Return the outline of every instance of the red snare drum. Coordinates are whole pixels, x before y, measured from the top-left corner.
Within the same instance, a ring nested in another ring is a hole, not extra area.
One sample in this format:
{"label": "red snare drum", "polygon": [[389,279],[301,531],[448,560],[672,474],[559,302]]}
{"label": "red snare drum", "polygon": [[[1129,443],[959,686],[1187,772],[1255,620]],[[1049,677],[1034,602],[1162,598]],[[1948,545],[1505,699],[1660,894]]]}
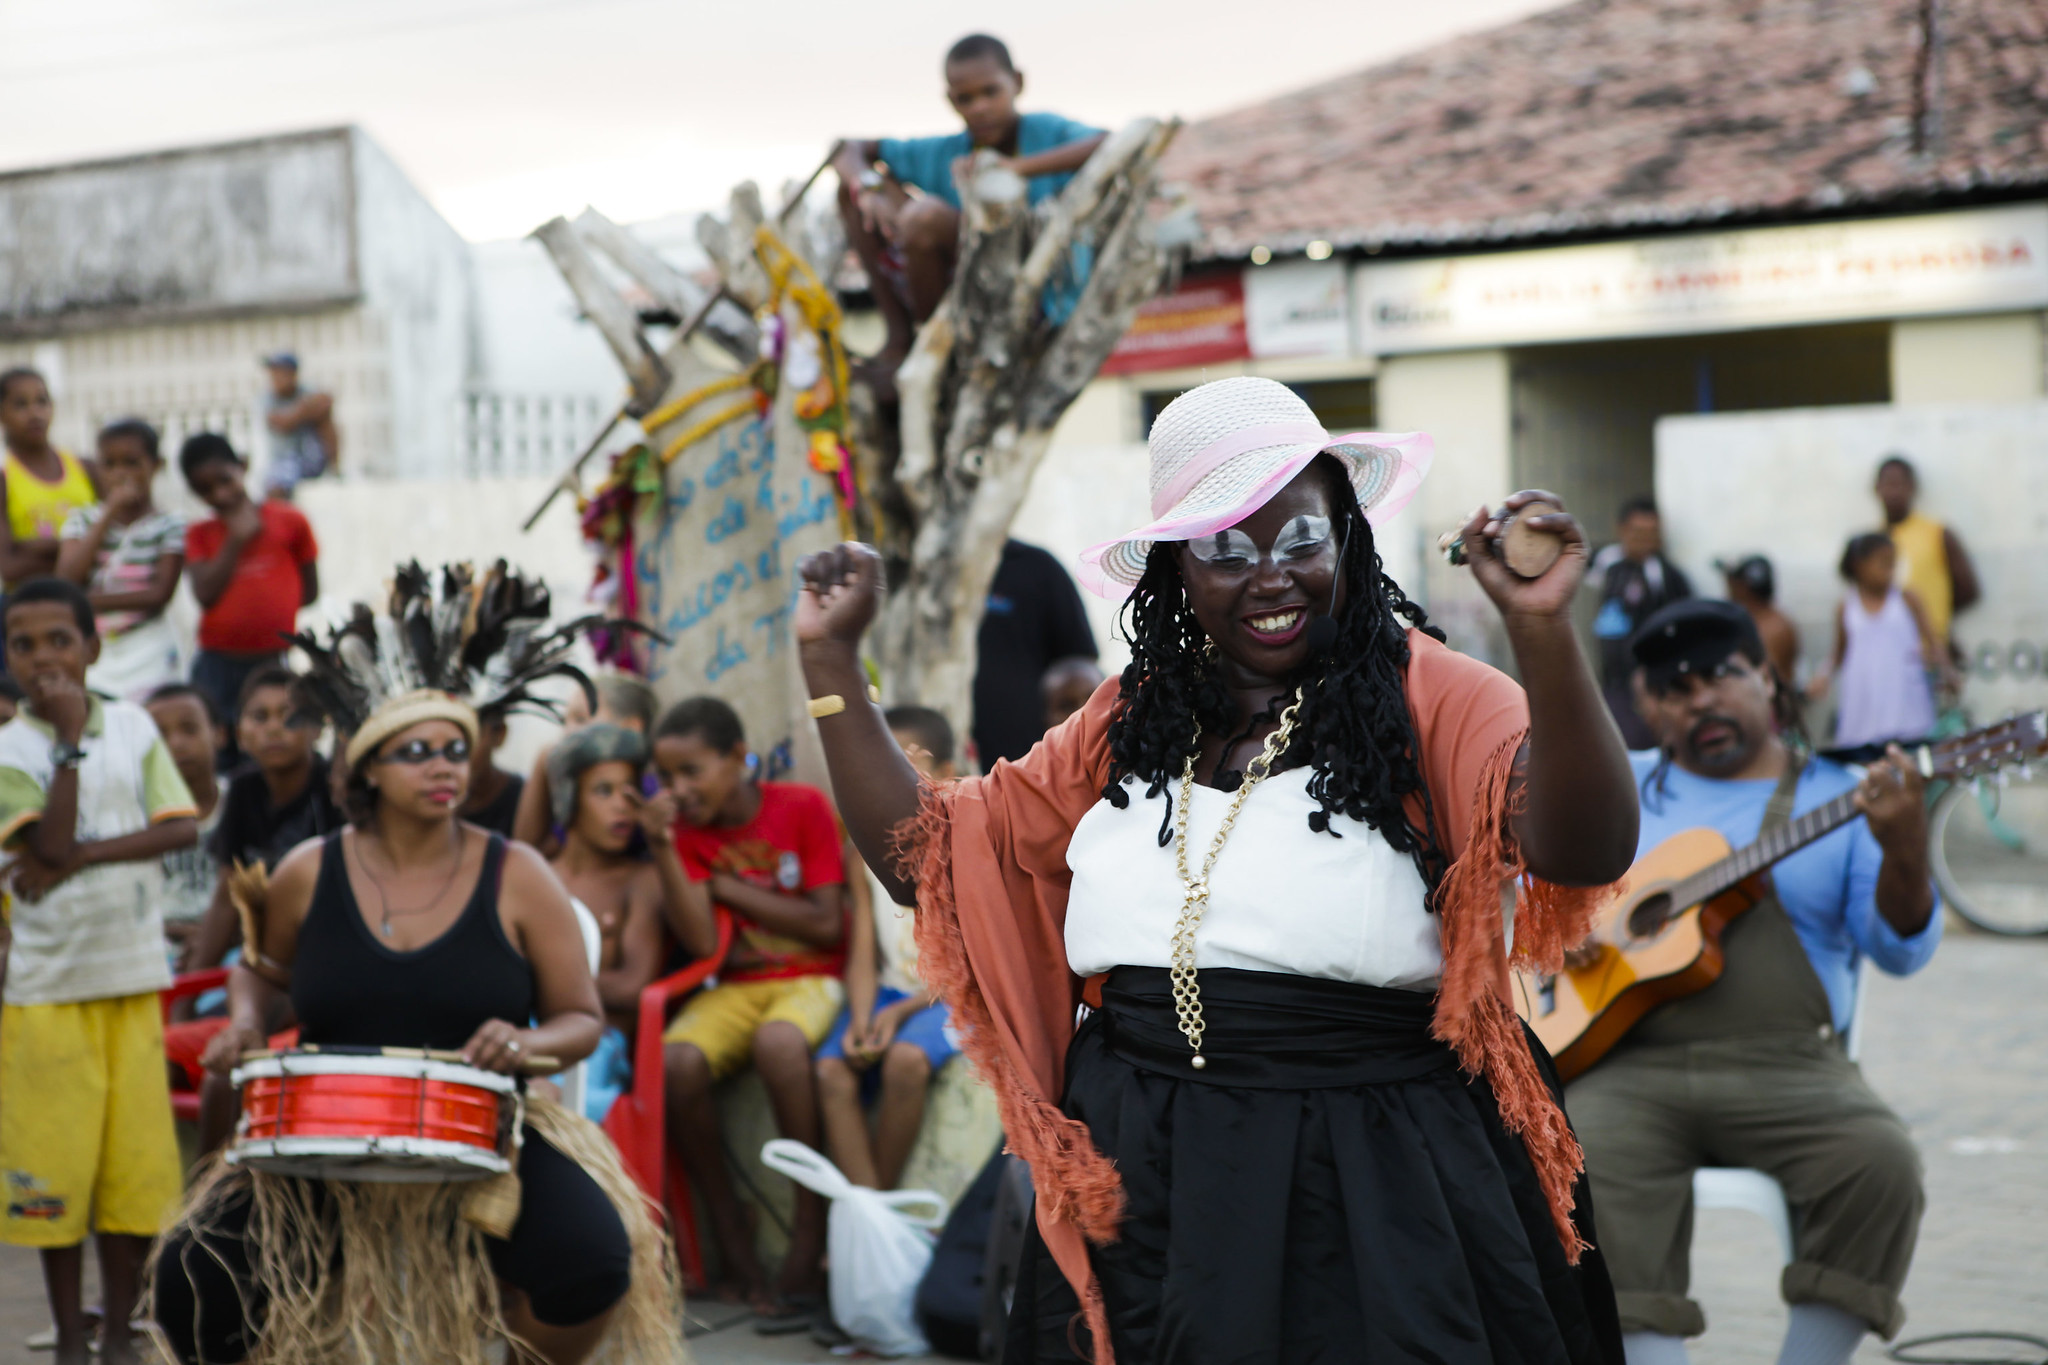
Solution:
{"label": "red snare drum", "polygon": [[275,1174],[348,1181],[423,1182],[483,1179],[510,1170],[520,1101],[512,1078],[418,1052],[350,1053],[307,1049],[252,1056],[231,1074],[242,1095],[242,1115],[226,1161]]}

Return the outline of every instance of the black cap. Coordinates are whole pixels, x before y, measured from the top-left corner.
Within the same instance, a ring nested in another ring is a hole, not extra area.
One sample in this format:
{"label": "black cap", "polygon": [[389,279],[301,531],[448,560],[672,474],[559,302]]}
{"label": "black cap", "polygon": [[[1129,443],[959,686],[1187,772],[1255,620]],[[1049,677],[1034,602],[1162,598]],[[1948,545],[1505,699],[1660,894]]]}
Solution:
{"label": "black cap", "polygon": [[1740,583],[1759,598],[1767,602],[1774,597],[1774,572],[1771,562],[1762,555],[1750,555],[1737,560],[1715,560],[1715,567],[1728,578]]}
{"label": "black cap", "polygon": [[1754,660],[1764,657],[1763,646],[1749,612],[1734,603],[1717,599],[1688,599],[1667,605],[1651,615],[1629,640],[1635,662],[1647,671],[1646,681],[1655,689],[1689,673],[1704,675],[1738,650]]}

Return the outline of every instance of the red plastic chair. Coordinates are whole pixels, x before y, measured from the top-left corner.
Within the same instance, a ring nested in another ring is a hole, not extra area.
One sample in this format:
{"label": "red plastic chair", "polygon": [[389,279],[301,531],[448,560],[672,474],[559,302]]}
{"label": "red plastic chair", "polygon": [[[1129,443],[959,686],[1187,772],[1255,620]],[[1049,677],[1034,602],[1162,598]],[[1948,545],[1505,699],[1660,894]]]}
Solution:
{"label": "red plastic chair", "polygon": [[[228,968],[218,967],[178,975],[171,987],[160,993],[160,1001],[164,1022],[168,1025],[174,1004],[180,1000],[197,997],[209,991],[224,988],[230,973]],[[200,1101],[199,1079],[186,1071],[188,1088],[173,1088],[171,1096],[174,1118],[190,1122],[198,1122]],[[225,1027],[226,1021],[222,1019],[220,1026]]]}
{"label": "red plastic chair", "polygon": [[705,983],[721,968],[735,935],[732,915],[722,907],[716,910],[717,942],[713,954],[646,987],[641,994],[633,1056],[632,1085],[615,1100],[602,1125],[620,1154],[622,1163],[646,1195],[667,1213],[684,1275],[693,1283],[704,1282],[703,1260],[689,1184],[683,1167],[670,1151],[665,1132],[665,1074],[663,1033],[673,1006]]}

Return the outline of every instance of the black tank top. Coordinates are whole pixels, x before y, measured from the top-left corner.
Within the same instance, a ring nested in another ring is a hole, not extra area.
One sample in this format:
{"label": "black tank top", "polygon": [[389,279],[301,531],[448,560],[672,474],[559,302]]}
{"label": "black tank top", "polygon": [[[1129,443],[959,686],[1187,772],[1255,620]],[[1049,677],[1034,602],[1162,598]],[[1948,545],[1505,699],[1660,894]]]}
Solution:
{"label": "black tank top", "polygon": [[379,942],[361,914],[348,877],[340,833],[326,838],[316,888],[299,936],[290,993],[307,1045],[461,1049],[484,1021],[499,1018],[524,1027],[533,1016],[535,992],[531,963],[508,941],[497,909],[505,851],[503,837],[491,834],[474,893],[452,927],[433,941],[413,951],[397,951]]}

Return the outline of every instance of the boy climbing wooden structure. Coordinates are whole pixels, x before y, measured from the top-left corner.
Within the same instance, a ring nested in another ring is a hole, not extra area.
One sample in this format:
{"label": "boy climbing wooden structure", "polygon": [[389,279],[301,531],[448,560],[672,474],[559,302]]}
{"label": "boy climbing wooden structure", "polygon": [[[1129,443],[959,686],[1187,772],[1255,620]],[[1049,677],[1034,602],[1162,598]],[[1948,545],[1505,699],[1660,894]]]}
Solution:
{"label": "boy climbing wooden structure", "polygon": [[[1180,124],[1144,117],[1103,136],[1067,120],[1015,114],[1022,81],[999,42],[949,53],[945,74],[968,131],[948,138],[838,144],[826,161],[854,179],[846,207],[854,254],[866,266],[883,237],[862,238],[864,205],[938,197],[922,185],[944,161],[958,206],[950,275],[895,367],[890,342],[872,359],[849,354],[833,280],[850,246],[841,213],[805,211],[806,181],[771,218],[750,183],[735,190],[726,217],[700,219],[698,235],[718,278],[708,291],[592,209],[536,231],[626,372],[632,392],[622,412],[646,433],[588,493],[573,469],[562,484],[582,500],[586,533],[606,548],[609,604],[668,637],[635,662],[668,698],[710,689],[731,698],[773,769],[794,761],[809,738],[785,633],[796,559],[845,535],[875,542],[890,564],[892,592],[877,634],[874,662],[885,701],[931,705],[965,728],[982,603],[1006,535],[1059,418],[1096,372],[1140,305],[1170,285],[1194,228],[1190,209],[1165,202],[1157,165]],[[885,314],[906,299],[885,269],[868,282]],[[681,322],[658,351],[641,313]],[[637,285],[638,312],[616,281]]]}

